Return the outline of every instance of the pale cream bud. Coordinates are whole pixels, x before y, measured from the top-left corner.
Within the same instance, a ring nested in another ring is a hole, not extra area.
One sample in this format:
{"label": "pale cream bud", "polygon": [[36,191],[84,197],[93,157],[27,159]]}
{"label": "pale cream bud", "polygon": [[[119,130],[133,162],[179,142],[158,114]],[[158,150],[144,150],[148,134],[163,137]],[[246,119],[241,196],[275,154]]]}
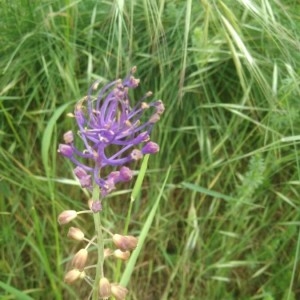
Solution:
{"label": "pale cream bud", "polygon": [[141,105],[141,109],[143,109],[144,110],[149,108],[149,104],[145,102],[142,102]]}
{"label": "pale cream bud", "polygon": [[66,115],[69,117],[74,118],[75,117],[73,113],[67,113]]}
{"label": "pale cream bud", "polygon": [[89,209],[91,209],[94,201],[93,199],[89,199],[88,201],[88,205]]}
{"label": "pale cream bud", "polygon": [[131,251],[135,249],[137,245],[138,241],[138,240],[136,237],[132,236],[123,236],[118,234],[114,234],[112,239],[114,243],[117,247],[118,248],[123,251]]}
{"label": "pale cream bud", "polygon": [[127,127],[131,127],[132,125],[132,124],[128,119],[127,121],[126,119],[125,124]]}
{"label": "pale cream bud", "polygon": [[106,299],[111,296],[111,287],[110,283],[107,278],[103,277],[100,279],[99,286],[99,294],[100,298],[102,298]]}
{"label": "pale cream bud", "polygon": [[85,266],[88,256],[88,251],[85,249],[80,249],[74,256],[72,260],[72,265],[75,269],[76,268],[80,270],[84,270],[83,269]]}
{"label": "pale cream bud", "polygon": [[131,70],[131,74],[134,74],[136,72],[137,68],[136,66],[133,66]]}
{"label": "pale cream bud", "polygon": [[163,102],[160,100],[158,100],[156,104],[157,104],[156,106],[156,110],[157,114],[161,115],[163,113],[165,109]]}
{"label": "pale cream bud", "polygon": [[67,144],[71,144],[73,141],[73,135],[72,131],[69,131],[65,133],[63,137],[64,138],[64,142]]}
{"label": "pale cream bud", "polygon": [[105,248],[104,251],[104,258],[106,258],[112,255],[113,255],[113,250],[109,248]]}
{"label": "pale cream bud", "polygon": [[84,239],[84,233],[78,228],[74,227],[70,227],[68,232],[67,237],[72,238],[72,239],[80,241]]}
{"label": "pale cream bud", "polygon": [[68,284],[72,284],[74,282],[79,279],[83,279],[85,277],[85,273],[84,271],[82,272],[77,269],[73,269],[69,271],[65,274],[64,278],[64,282]]}
{"label": "pale cream bud", "polygon": [[114,254],[115,257],[125,261],[129,259],[128,258],[130,257],[130,252],[128,251],[123,251],[119,249],[116,249],[113,254]]}
{"label": "pale cream bud", "polygon": [[63,211],[58,217],[58,223],[61,225],[69,223],[69,222],[77,217],[77,212],[74,210],[65,210],[67,211]]}
{"label": "pale cream bud", "polygon": [[116,299],[117,300],[123,300],[125,299],[128,292],[128,290],[124,287],[121,286],[121,285],[114,283],[112,284],[111,285],[111,292]]}
{"label": "pale cream bud", "polygon": [[141,159],[143,156],[142,152],[140,150],[136,149],[134,149],[131,153],[130,155],[132,159],[136,161],[137,160]]}
{"label": "pale cream bud", "polygon": [[138,238],[137,238],[133,236],[125,236],[127,240],[127,249],[130,251],[134,250],[137,246],[138,242]]}

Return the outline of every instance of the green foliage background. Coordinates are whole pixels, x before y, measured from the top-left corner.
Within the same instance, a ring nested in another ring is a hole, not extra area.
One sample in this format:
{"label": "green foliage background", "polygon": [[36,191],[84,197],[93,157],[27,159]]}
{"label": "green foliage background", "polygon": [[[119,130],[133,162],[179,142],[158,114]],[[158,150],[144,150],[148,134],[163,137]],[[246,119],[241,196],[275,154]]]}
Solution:
{"label": "green foliage background", "polygon": [[[149,90],[165,103],[166,111],[153,133],[153,140],[160,144],[161,153],[150,158],[148,171],[141,195],[134,205],[130,233],[139,235],[161,189],[167,170],[171,165],[171,174],[129,284],[129,299],[161,300],[202,299],[296,299],[300,298],[299,281],[299,232],[300,178],[299,155],[300,127],[300,5],[298,1],[269,0],[161,0],[118,0],[110,1],[82,0],[32,1],[26,0],[10,1],[0,0],[0,292],[1,299],[86,299],[88,288],[83,282],[69,288],[62,281],[72,255],[80,245],[66,239],[67,227],[57,226],[57,215],[64,209],[86,209],[87,196],[75,183],[72,173],[72,165],[57,155],[57,146],[64,132],[73,127],[72,119],[65,117],[76,101],[83,96],[94,79],[112,80],[126,75],[132,66],[137,65],[141,84],[134,94],[136,100]],[[132,185],[108,198],[103,211],[106,227],[117,232],[121,231],[125,221]],[[89,235],[93,235],[93,223],[84,217],[73,222]],[[106,271],[113,277],[115,266],[112,262]]]}

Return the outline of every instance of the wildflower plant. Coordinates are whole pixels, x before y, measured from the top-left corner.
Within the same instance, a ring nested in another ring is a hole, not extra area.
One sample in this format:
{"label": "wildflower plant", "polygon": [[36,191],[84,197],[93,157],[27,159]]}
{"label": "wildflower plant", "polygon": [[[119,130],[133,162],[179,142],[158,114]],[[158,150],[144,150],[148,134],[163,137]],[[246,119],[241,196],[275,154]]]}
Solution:
{"label": "wildflower plant", "polygon": [[[146,99],[153,94],[149,91],[138,103],[132,104],[129,97],[129,90],[136,88],[140,81],[133,76],[136,70],[135,66],[124,80],[116,80],[108,84],[98,91],[99,81],[95,82],[90,88],[87,95],[75,105],[74,117],[78,127],[78,135],[82,142],[81,148],[75,147],[73,131],[69,131],[64,134],[64,144],[60,144],[58,152],[75,163],[74,173],[80,183],[82,188],[86,188],[91,194],[88,210],[78,212],[74,210],[63,211],[58,217],[58,222],[66,225],[82,213],[92,214],[95,228],[95,235],[87,239],[80,228],[70,227],[67,237],[87,244],[74,255],[71,263],[72,269],[67,272],[64,279],[66,283],[71,284],[80,279],[85,280],[91,287],[90,299],[107,299],[112,296],[120,300],[125,298],[128,292],[126,288],[117,283],[111,283],[104,272],[104,266],[105,260],[115,257],[121,260],[127,260],[137,245],[138,239],[133,236],[113,233],[102,227],[101,222],[102,205],[107,195],[116,189],[118,183],[131,181],[134,173],[128,166],[131,162],[138,161],[145,155],[157,153],[159,149],[158,145],[150,140],[150,134],[154,125],[160,118],[165,109],[161,100],[146,103]],[[97,252],[97,261],[95,265],[88,266],[88,259],[94,248]],[[110,235],[112,248],[106,248],[106,235]],[[151,111],[144,122],[142,118],[146,111]]]}

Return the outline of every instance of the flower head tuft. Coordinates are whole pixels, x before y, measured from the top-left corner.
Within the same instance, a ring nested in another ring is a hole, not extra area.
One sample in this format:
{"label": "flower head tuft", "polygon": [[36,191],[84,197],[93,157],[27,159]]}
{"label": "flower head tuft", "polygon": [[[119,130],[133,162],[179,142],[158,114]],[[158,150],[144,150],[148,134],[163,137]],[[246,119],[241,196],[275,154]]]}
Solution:
{"label": "flower head tuft", "polygon": [[[159,148],[158,145],[150,141],[150,135],[153,126],[159,119],[164,110],[164,105],[160,99],[149,103],[145,100],[153,94],[148,91],[137,104],[132,105],[129,96],[129,90],[136,88],[141,81],[133,76],[136,71],[136,67],[133,67],[129,75],[123,80],[116,80],[106,85],[97,92],[100,81],[96,81],[90,88],[86,97],[79,101],[75,107],[74,116],[78,126],[78,134],[84,144],[81,150],[75,148],[73,133],[69,130],[64,136],[64,144],[59,145],[59,153],[71,160],[76,166],[74,172],[82,187],[91,189],[94,183],[100,187],[103,197],[114,190],[116,183],[128,181],[132,178],[132,170],[123,168],[129,163],[141,159],[144,154],[152,154],[157,152]],[[154,111],[149,113],[149,117],[143,117],[145,111],[150,111]]]}

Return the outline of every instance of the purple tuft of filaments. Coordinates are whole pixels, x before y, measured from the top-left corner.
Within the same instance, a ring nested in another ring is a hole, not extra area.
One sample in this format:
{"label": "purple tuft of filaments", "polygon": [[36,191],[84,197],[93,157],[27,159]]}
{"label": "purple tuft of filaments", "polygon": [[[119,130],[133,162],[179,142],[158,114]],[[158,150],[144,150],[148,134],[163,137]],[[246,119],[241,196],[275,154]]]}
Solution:
{"label": "purple tuft of filaments", "polygon": [[[135,66],[124,80],[116,80],[103,87],[98,93],[96,97],[91,94],[96,91],[99,85],[99,81],[94,82],[88,91],[88,95],[78,102],[75,107],[74,115],[79,129],[78,134],[84,145],[84,149],[80,150],[75,147],[73,134],[70,130],[64,134],[64,138],[65,144],[60,144],[58,149],[59,153],[71,160],[76,166],[74,173],[79,180],[82,187],[91,188],[95,182],[101,189],[102,197],[115,189],[115,183],[130,181],[133,175],[133,171],[124,165],[129,163],[141,159],[144,154],[153,154],[159,151],[159,146],[150,140],[150,135],[153,125],[159,120],[161,115],[164,111],[164,106],[161,100],[154,101],[149,103],[144,101],[153,94],[149,91],[138,103],[131,107],[128,93],[129,89],[135,89],[139,84],[139,79],[136,79],[133,75],[136,70]],[[149,109],[153,110],[146,122],[141,122],[141,118],[144,112]],[[106,167],[113,167],[114,170],[107,175],[103,174]]]}

